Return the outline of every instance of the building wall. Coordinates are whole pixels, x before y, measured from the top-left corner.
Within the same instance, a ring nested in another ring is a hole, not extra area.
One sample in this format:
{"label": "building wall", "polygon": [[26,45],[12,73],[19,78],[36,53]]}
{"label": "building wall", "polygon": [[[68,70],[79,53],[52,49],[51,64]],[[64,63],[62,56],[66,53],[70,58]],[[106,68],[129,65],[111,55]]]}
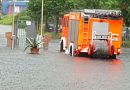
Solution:
{"label": "building wall", "polygon": [[[10,15],[13,14],[14,10],[14,2],[12,0],[8,0],[6,1],[2,1],[2,14],[6,15],[6,14]],[[28,0],[17,0],[16,3],[15,12],[19,13],[20,12],[27,9],[27,3],[30,1]]]}
{"label": "building wall", "polygon": [[2,14],[5,14],[3,15],[8,14],[8,3],[6,2],[2,2]]}

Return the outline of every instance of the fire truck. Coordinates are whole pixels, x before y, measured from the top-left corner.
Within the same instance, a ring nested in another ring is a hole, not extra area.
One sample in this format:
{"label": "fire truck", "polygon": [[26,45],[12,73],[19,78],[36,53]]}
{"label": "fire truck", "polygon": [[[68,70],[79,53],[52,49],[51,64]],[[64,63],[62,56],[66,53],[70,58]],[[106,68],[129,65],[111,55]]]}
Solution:
{"label": "fire truck", "polygon": [[62,22],[62,35],[60,43],[60,51],[68,51],[68,53],[72,56],[77,56],[81,54],[79,53],[87,53],[86,56],[88,53],[88,56],[92,57],[98,53],[100,53],[105,54],[105,55],[110,57],[111,58],[116,58],[116,55],[118,55],[121,53],[122,35],[123,22],[123,18],[121,14],[121,11],[117,10],[109,10],[91,9],[84,9],[86,10],[71,12],[69,13],[64,15]]}

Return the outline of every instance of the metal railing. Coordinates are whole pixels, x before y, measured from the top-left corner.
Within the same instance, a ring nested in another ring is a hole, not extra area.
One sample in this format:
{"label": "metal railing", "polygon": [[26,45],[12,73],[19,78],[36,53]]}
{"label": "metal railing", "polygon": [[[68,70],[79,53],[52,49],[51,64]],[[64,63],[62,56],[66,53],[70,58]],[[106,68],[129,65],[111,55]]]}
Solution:
{"label": "metal railing", "polygon": [[122,45],[123,47],[130,48],[130,27],[124,27],[123,29],[122,38],[122,42],[123,40]]}

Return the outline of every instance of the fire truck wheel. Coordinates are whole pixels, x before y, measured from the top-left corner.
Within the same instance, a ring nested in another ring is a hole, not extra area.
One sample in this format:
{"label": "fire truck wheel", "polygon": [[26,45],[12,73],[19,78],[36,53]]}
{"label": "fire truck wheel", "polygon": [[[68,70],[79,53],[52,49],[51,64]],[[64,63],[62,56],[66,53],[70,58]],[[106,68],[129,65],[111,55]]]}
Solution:
{"label": "fire truck wheel", "polygon": [[74,54],[73,56],[77,57],[80,56],[80,51],[76,51],[75,49]]}
{"label": "fire truck wheel", "polygon": [[115,54],[111,56],[108,57],[111,59],[116,59],[116,55]]}
{"label": "fire truck wheel", "polygon": [[70,56],[73,56],[73,49],[71,45],[70,50]]}
{"label": "fire truck wheel", "polygon": [[116,55],[115,54],[111,57],[114,59],[116,59]]}
{"label": "fire truck wheel", "polygon": [[60,52],[64,52],[63,45],[63,41],[61,41],[60,46]]}
{"label": "fire truck wheel", "polygon": [[80,52],[73,50],[73,48],[74,47],[70,46],[70,53],[69,51],[70,56],[75,56],[73,57],[79,56]]}
{"label": "fire truck wheel", "polygon": [[114,53],[114,46],[111,46],[110,57],[109,55],[110,59],[116,59],[116,55]]}

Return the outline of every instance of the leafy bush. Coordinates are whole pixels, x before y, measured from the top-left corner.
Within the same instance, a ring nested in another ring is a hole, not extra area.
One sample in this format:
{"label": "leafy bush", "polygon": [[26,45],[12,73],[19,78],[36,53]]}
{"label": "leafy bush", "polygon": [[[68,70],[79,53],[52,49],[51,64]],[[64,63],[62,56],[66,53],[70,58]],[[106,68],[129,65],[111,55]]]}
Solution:
{"label": "leafy bush", "polygon": [[19,17],[19,20],[30,20],[32,19],[28,16],[23,16]]}
{"label": "leafy bush", "polygon": [[[8,16],[10,15],[7,15],[3,16],[1,19],[0,17],[0,24],[7,25],[12,25],[13,19],[13,15]],[[27,11],[23,11],[23,12],[17,14],[15,17],[16,18],[19,20],[31,20],[31,18],[32,17],[28,16]],[[23,23],[19,26],[22,27],[24,25],[25,26]],[[1,17],[1,14],[0,16]]]}
{"label": "leafy bush", "polygon": [[26,21],[22,20],[23,21],[18,21],[17,24],[18,24],[18,28],[24,28],[28,25],[26,25]]}
{"label": "leafy bush", "polygon": [[42,35],[50,35],[52,39],[60,39],[61,37],[61,33],[57,33],[57,34],[54,32],[46,32]]}
{"label": "leafy bush", "polygon": [[7,25],[11,25],[13,21],[13,16],[12,15],[10,16],[7,15],[5,16],[0,20],[0,24]]}
{"label": "leafy bush", "polygon": [[122,46],[126,48],[130,48],[130,40],[125,40],[127,41],[123,41]]}
{"label": "leafy bush", "polygon": [[32,17],[28,16],[28,12],[27,11],[23,11],[23,12],[17,14],[18,21],[19,20],[31,20],[31,18]]}

